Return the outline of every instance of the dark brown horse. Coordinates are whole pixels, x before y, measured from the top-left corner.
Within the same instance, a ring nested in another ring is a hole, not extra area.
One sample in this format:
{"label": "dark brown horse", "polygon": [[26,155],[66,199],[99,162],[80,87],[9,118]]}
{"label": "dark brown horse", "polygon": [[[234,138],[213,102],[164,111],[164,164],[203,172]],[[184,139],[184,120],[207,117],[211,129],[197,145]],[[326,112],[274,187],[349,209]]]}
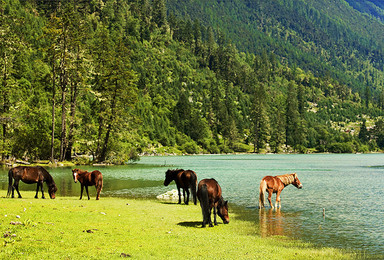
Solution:
{"label": "dark brown horse", "polygon": [[[51,199],[55,199],[55,193],[57,190],[55,183],[51,175],[43,167],[39,166],[34,167],[26,166],[16,166],[18,167],[11,168],[8,173],[9,180],[9,184],[8,188],[7,197],[11,194],[11,197],[14,198],[14,190],[16,189],[19,198],[22,198],[18,188],[20,179],[25,183],[30,184],[37,183],[37,186],[35,198],[38,198],[38,192],[40,187],[41,191],[43,200],[44,198],[43,182],[46,182],[48,187],[48,192]],[[13,186],[12,184],[13,181]]]}
{"label": "dark brown horse", "polygon": [[277,209],[278,205],[281,209],[281,202],[280,195],[282,191],[287,185],[292,184],[300,190],[303,186],[299,180],[296,173],[291,173],[293,174],[288,174],[276,176],[265,176],[260,183],[259,196],[259,208],[263,208],[265,199],[264,196],[265,191],[267,190],[269,195],[268,196],[268,200],[272,209],[274,208],[272,202],[271,198],[273,193],[276,193],[276,201],[275,206]]}
{"label": "dark brown horse", "polygon": [[[189,201],[190,192],[189,189],[191,190],[194,204],[196,205],[197,203],[196,195],[197,177],[195,172],[191,170],[175,169],[177,170],[167,170],[165,177],[164,185],[167,186],[174,180],[176,184],[178,190],[179,200],[178,204],[181,204],[181,193],[180,189],[183,188],[184,203],[188,205]],[[187,197],[186,198],[185,193],[187,193]]]}
{"label": "dark brown horse", "polygon": [[81,192],[80,199],[81,201],[84,187],[88,196],[88,200],[90,200],[89,194],[88,191],[88,186],[95,186],[97,191],[96,201],[97,200],[99,200],[101,191],[103,186],[103,177],[101,172],[97,170],[90,172],[84,170],[76,169],[72,169],[74,181],[76,184],[78,180],[79,181],[81,185]]}
{"label": "dark brown horse", "polygon": [[217,225],[216,214],[217,213],[223,221],[224,225],[229,223],[228,208],[228,201],[224,201],[222,195],[222,191],[220,186],[215,179],[204,179],[199,182],[198,187],[197,195],[200,202],[200,205],[202,209],[203,219],[202,227],[205,227],[207,223],[211,227],[213,227],[211,219],[211,215],[212,207],[214,210],[214,224]]}

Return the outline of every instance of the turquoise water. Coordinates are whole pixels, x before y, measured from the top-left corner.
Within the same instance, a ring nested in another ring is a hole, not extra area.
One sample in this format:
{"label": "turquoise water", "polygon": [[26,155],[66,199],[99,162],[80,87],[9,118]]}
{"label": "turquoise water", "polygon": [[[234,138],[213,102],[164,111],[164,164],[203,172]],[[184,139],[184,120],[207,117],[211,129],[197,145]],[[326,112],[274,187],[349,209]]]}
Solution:
{"label": "turquoise water", "polygon": [[[176,168],[192,169],[196,172],[199,180],[205,178],[215,178],[220,184],[223,190],[223,197],[233,205],[233,209],[242,209],[238,212],[247,211],[247,220],[259,226],[261,236],[284,235],[297,238],[323,246],[362,250],[368,255],[380,255],[384,250],[384,154],[349,154],[345,155],[316,154],[312,155],[211,155],[195,156],[143,157],[140,162],[134,165],[122,166],[97,167],[104,175],[104,185],[102,196],[135,197],[153,197],[176,187],[174,183],[167,187],[163,186],[165,170]],[[266,175],[277,175],[296,172],[304,187],[300,191],[291,185],[284,189],[281,196],[282,210],[258,210],[258,188],[261,178]],[[71,168],[48,168],[54,178],[59,189],[56,196],[79,196],[81,186],[72,182]],[[5,168],[0,173],[1,177],[0,186],[3,190],[7,189],[7,172]],[[21,193],[25,190],[35,190],[36,186],[21,183],[20,187]],[[93,200],[96,191],[91,187],[90,192]],[[96,167],[82,167],[89,171]]]}

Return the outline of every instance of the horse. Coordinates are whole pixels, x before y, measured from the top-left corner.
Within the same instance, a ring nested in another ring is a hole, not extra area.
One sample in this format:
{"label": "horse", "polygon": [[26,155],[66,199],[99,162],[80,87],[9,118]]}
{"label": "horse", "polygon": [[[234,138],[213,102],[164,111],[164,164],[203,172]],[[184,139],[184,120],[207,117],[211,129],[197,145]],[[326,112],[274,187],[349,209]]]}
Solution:
{"label": "horse", "polygon": [[88,196],[88,200],[90,200],[90,198],[88,190],[88,186],[95,186],[97,191],[96,201],[97,200],[99,200],[101,191],[103,186],[103,177],[101,172],[97,170],[90,172],[84,170],[78,169],[74,169],[72,170],[74,182],[77,183],[77,181],[79,181],[81,185],[81,191],[80,200],[82,199],[83,189],[85,187],[86,192]]}
{"label": "horse", "polygon": [[[179,199],[178,204],[181,204],[181,193],[180,189],[182,188],[183,190],[184,202],[188,206],[190,193],[189,189],[191,190],[194,204],[197,205],[196,191],[197,181],[197,177],[195,172],[191,170],[175,169],[177,170],[167,170],[166,174],[165,175],[164,186],[167,186],[174,180],[176,184],[178,191]],[[187,197],[185,197],[185,193],[187,193]]]}
{"label": "horse", "polygon": [[303,186],[299,180],[296,173],[291,173],[293,174],[288,174],[276,176],[264,176],[260,183],[259,196],[259,207],[260,209],[264,207],[264,200],[265,202],[264,194],[267,189],[268,193],[268,200],[272,209],[274,209],[271,198],[273,193],[276,193],[276,198],[275,207],[278,208],[278,205],[281,209],[281,202],[280,195],[282,191],[287,185],[292,184],[296,187],[296,188],[301,189]]}
{"label": "horse", "polygon": [[38,198],[38,192],[40,187],[41,189],[42,197],[40,198],[45,199],[43,187],[43,183],[46,182],[48,187],[48,192],[51,199],[55,199],[55,195],[57,188],[54,181],[52,177],[47,170],[40,166],[33,167],[29,166],[16,166],[18,167],[11,168],[8,173],[9,184],[8,187],[7,198],[11,193],[11,197],[14,198],[14,190],[16,189],[19,198],[22,198],[18,188],[20,180],[25,183],[30,184],[37,183],[37,186],[35,198]]}
{"label": "horse", "polygon": [[221,187],[215,179],[204,179],[199,182],[198,187],[197,195],[199,200],[202,211],[203,217],[202,227],[204,228],[209,223],[209,227],[213,227],[211,219],[211,215],[212,207],[214,210],[214,225],[217,225],[216,212],[222,220],[224,224],[229,224],[228,207],[228,201],[223,200]]}

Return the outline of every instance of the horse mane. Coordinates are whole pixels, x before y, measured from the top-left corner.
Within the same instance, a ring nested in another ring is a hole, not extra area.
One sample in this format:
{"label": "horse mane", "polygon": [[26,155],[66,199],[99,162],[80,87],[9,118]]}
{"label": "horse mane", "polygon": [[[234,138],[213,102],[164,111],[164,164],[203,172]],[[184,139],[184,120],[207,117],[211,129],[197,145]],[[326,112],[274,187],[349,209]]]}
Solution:
{"label": "horse mane", "polygon": [[168,171],[171,175],[172,176],[173,176],[179,173],[180,172],[184,171],[184,169],[176,169],[174,170],[168,170],[167,173]]}
{"label": "horse mane", "polygon": [[276,177],[282,181],[284,185],[288,185],[293,183],[295,181],[295,177],[296,173],[291,173],[293,174],[287,174],[283,175],[275,176]]}
{"label": "horse mane", "polygon": [[75,172],[80,175],[83,174],[88,173],[88,171],[77,168],[72,170],[74,171],[72,172]]}
{"label": "horse mane", "polygon": [[39,166],[37,166],[37,167],[42,173],[47,183],[48,185],[49,183],[49,185],[53,183],[54,184],[55,184],[53,179],[49,172],[43,167]]}

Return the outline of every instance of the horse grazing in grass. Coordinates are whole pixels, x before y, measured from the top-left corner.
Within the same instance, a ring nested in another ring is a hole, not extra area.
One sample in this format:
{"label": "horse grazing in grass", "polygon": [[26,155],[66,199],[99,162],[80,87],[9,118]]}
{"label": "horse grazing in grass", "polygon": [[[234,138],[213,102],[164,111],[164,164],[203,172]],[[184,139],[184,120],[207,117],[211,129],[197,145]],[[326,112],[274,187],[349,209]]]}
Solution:
{"label": "horse grazing in grass", "polygon": [[221,187],[215,179],[204,179],[199,182],[198,187],[197,195],[200,202],[200,205],[202,209],[203,219],[202,227],[205,227],[207,223],[211,227],[213,227],[211,219],[211,215],[212,207],[214,210],[214,224],[217,225],[216,212],[222,220],[224,224],[229,224],[228,207],[228,201],[223,200]]}
{"label": "horse grazing in grass", "polygon": [[97,170],[90,172],[84,170],[78,169],[72,169],[74,181],[76,184],[78,180],[79,181],[81,185],[81,192],[80,199],[81,201],[82,197],[84,187],[85,187],[87,195],[88,195],[88,200],[90,200],[88,189],[88,186],[95,186],[97,191],[96,201],[97,200],[99,200],[101,191],[103,186],[103,177],[101,172]]}
{"label": "horse grazing in grass", "polygon": [[[191,170],[175,169],[177,170],[167,170],[165,177],[164,185],[167,186],[174,180],[176,184],[178,190],[179,200],[178,204],[181,204],[181,193],[180,189],[183,188],[184,203],[188,205],[189,201],[190,192],[189,189],[191,190],[193,198],[193,201],[195,205],[197,204],[196,191],[197,181],[197,177],[195,172]],[[185,193],[187,193],[187,197],[185,197]]]}
{"label": "horse grazing in grass", "polygon": [[287,185],[292,184],[296,187],[296,188],[301,189],[303,186],[299,180],[296,173],[291,173],[293,174],[288,174],[276,176],[266,176],[262,179],[260,183],[259,196],[259,208],[263,208],[265,199],[264,196],[265,191],[268,191],[268,200],[272,209],[274,208],[272,202],[271,198],[273,193],[276,193],[276,201],[275,206],[277,209],[278,205],[281,209],[281,202],[280,195],[282,191]]}
{"label": "horse grazing in grass", "polygon": [[[54,181],[52,177],[47,170],[40,166],[33,167],[27,166],[16,166],[18,167],[11,168],[8,173],[9,183],[8,187],[7,198],[11,193],[11,197],[14,198],[14,190],[16,189],[19,198],[22,198],[18,188],[20,179],[25,183],[30,184],[37,183],[37,186],[35,198],[38,198],[38,192],[41,188],[42,198],[45,199],[43,187],[43,183],[46,182],[48,187],[48,192],[51,199],[55,199],[55,195],[57,188]],[[13,186],[12,184],[13,181]]]}

